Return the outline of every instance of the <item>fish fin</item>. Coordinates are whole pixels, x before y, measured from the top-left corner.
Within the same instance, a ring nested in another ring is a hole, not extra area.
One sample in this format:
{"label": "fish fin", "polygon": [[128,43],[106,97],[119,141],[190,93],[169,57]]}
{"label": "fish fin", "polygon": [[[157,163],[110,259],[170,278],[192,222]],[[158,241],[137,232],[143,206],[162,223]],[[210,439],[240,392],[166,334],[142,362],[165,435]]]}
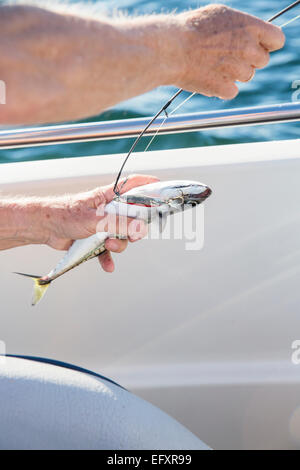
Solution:
{"label": "fish fin", "polygon": [[42,299],[48,288],[51,282],[52,281],[41,283],[42,278],[41,277],[23,273],[16,272],[13,274],[16,274],[27,277],[31,278],[34,282],[34,286],[32,302],[32,306],[34,306]]}

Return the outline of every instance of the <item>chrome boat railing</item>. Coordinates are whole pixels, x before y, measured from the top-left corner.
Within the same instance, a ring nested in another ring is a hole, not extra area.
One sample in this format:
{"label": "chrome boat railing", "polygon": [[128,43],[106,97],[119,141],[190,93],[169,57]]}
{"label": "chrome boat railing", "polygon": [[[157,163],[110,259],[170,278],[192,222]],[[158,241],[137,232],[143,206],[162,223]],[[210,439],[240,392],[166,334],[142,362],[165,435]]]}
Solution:
{"label": "chrome boat railing", "polygon": [[[0,149],[9,149],[22,147],[37,146],[116,139],[121,138],[130,138],[138,136],[151,118],[140,118],[138,119],[121,120],[75,124],[48,126],[29,128],[21,128],[4,130],[0,131]],[[160,126],[165,117],[158,118],[145,135],[154,135],[158,130],[158,134],[166,134],[199,131],[229,127],[265,124],[300,121],[300,102],[264,106],[214,111],[170,116],[160,129]]]}

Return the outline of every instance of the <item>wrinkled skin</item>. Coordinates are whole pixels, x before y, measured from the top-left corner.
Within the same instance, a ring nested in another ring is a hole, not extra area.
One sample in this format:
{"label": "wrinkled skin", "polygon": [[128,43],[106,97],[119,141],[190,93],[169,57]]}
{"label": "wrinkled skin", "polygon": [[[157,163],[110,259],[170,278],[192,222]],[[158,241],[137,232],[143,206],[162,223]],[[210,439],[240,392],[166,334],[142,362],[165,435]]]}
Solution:
{"label": "wrinkled skin", "polygon": [[17,6],[5,7],[0,5],[0,60],[1,80],[5,81],[7,88],[7,104],[1,108],[0,124],[29,124],[75,120],[95,115],[119,102],[146,92],[160,85],[173,85],[195,92],[226,99],[233,99],[238,92],[236,81],[247,81],[253,78],[255,69],[267,66],[269,53],[284,46],[284,36],[281,29],[252,16],[221,5],[213,5],[179,14],[169,14],[116,18],[94,17],[88,20],[77,15],[69,15],[67,5],[65,14],[58,14],[44,9],[27,6]]}
{"label": "wrinkled skin", "polygon": [[178,15],[185,27],[185,34],[181,46],[182,58],[180,62],[182,69],[182,77],[176,81],[177,85],[191,91],[196,91],[208,96],[214,96],[226,99],[233,99],[238,93],[238,88],[235,81],[245,82],[249,81],[254,77],[255,69],[263,68],[268,64],[271,52],[283,47],[285,42],[285,36],[279,27],[265,22],[255,17],[227,7],[222,5],[211,5],[206,7]]}
{"label": "wrinkled skin", "polygon": [[[111,185],[97,188],[91,191],[77,194],[47,198],[18,198],[11,200],[0,201],[0,250],[32,244],[45,244],[57,250],[66,250],[70,247],[74,240],[86,238],[98,231],[105,231],[106,225],[105,216],[99,215],[98,206],[104,206],[114,198],[113,183]],[[128,237],[128,240],[110,239],[106,241],[107,252],[99,257],[100,264],[106,272],[112,272],[115,268],[110,252],[121,253],[127,247],[128,241],[133,242],[145,236],[148,230],[143,222],[120,217],[118,227],[121,234]],[[122,189],[123,193],[135,187],[159,181],[155,177],[142,175],[131,175]]]}

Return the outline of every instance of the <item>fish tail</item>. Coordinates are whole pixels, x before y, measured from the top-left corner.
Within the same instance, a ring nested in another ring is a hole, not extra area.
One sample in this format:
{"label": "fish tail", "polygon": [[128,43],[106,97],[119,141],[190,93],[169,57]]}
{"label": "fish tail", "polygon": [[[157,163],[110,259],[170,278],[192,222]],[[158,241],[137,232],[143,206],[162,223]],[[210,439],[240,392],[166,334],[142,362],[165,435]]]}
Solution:
{"label": "fish tail", "polygon": [[27,277],[31,278],[34,282],[34,286],[32,302],[32,306],[34,306],[42,299],[46,292],[51,282],[52,281],[48,281],[44,280],[41,276],[36,276],[28,274],[16,272],[13,274],[16,274]]}

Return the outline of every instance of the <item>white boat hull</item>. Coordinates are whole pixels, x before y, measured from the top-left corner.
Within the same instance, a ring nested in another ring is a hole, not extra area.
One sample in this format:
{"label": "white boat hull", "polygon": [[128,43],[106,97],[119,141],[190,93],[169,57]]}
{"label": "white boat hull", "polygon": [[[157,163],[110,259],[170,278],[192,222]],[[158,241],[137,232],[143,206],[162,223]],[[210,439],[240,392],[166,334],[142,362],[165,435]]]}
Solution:
{"label": "white boat hull", "polygon": [[[202,181],[213,189],[213,194],[206,203],[204,218],[205,240],[203,250],[186,252],[184,242],[179,240],[145,240],[132,246],[123,254],[116,257],[117,270],[112,276],[100,271],[97,261],[91,261],[66,275],[51,286],[44,301],[36,308],[30,307],[31,283],[11,273],[15,271],[45,274],[56,264],[62,254],[45,247],[31,246],[0,252],[1,307],[0,324],[0,339],[6,343],[7,352],[48,357],[77,364],[108,376],[165,410],[214,448],[254,449],[300,448],[300,366],[293,363],[292,343],[300,338],[300,156],[299,141],[290,141],[166,151],[135,155],[129,164],[130,171],[154,174],[163,179],[190,179]],[[77,191],[112,182],[124,156],[106,156],[1,165],[0,184],[3,193],[34,194],[54,194]]]}

